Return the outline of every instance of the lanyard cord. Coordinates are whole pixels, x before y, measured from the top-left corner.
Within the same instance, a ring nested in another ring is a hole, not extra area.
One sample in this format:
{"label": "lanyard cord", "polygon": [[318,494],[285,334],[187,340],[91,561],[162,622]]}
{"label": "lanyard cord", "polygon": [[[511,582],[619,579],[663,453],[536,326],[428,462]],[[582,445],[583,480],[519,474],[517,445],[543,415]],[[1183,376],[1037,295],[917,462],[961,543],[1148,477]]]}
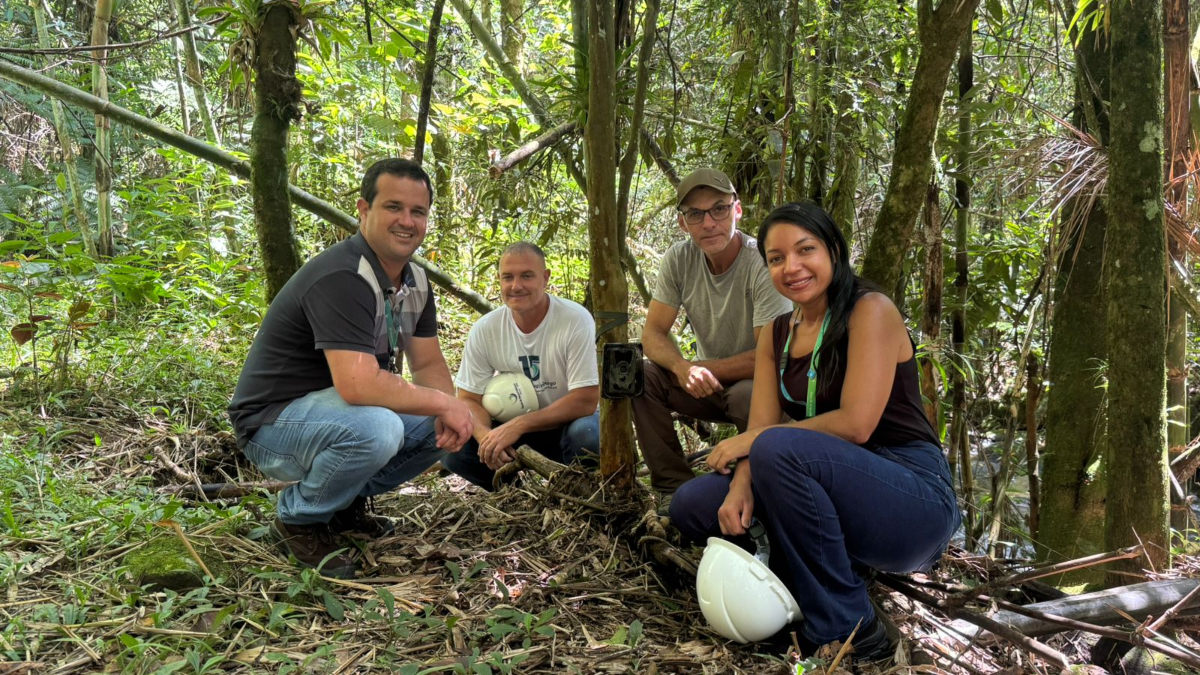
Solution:
{"label": "lanyard cord", "polygon": [[[384,312],[386,321],[388,342],[389,342],[389,370],[392,372],[397,372],[397,360],[398,332],[394,315],[395,306],[392,301],[393,296],[397,295],[395,289],[390,288],[385,291],[385,305]],[[399,295],[399,303],[402,305],[406,292]]]}
{"label": "lanyard cord", "polygon": [[[816,387],[819,352],[830,321],[830,312],[827,308],[822,325],[813,349],[807,374],[806,411],[806,418],[814,417],[816,410]],[[780,358],[780,370],[779,379],[781,392],[787,401],[798,404],[790,395],[784,383],[784,372],[787,360],[790,355],[790,346],[796,327],[800,324],[801,317],[797,308],[789,333]]]}

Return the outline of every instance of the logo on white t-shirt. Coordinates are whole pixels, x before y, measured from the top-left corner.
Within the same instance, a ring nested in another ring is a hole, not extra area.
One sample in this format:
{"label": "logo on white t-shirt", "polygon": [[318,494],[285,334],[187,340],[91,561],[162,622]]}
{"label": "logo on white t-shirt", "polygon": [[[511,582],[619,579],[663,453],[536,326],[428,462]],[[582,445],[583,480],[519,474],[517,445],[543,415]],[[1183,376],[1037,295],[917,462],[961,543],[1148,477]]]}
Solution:
{"label": "logo on white t-shirt", "polygon": [[540,376],[540,357],[535,354],[530,356],[519,356],[518,358],[522,365],[525,376],[529,378],[531,382],[537,382]]}

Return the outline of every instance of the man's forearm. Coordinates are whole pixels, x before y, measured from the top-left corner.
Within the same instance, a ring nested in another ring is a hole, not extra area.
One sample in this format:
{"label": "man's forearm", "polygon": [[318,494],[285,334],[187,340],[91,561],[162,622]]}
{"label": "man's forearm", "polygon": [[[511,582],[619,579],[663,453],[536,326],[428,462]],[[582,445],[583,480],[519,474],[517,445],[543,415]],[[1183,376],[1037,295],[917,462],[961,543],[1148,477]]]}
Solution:
{"label": "man's forearm", "polygon": [[444,361],[430,364],[419,370],[412,370],[411,377],[414,384],[427,388],[436,390],[451,396],[455,396],[455,389],[447,366]]}
{"label": "man's forearm", "polygon": [[727,358],[696,362],[696,365],[706,368],[723,383],[730,383],[753,378],[755,365],[755,351],[753,349]]}
{"label": "man's forearm", "polygon": [[405,381],[401,376],[380,369],[371,376],[343,387],[338,387],[338,392],[348,404],[355,405],[384,407],[399,413],[436,416],[444,414],[452,403],[451,397],[441,391]]}
{"label": "man's forearm", "polygon": [[684,358],[675,342],[667,334],[647,330],[642,337],[643,350],[646,357],[660,367],[673,373],[689,362]]}
{"label": "man's forearm", "polygon": [[478,401],[465,397],[461,396],[459,398],[466,403],[473,416],[474,424],[473,435],[476,441],[482,442],[487,435],[492,430],[491,421],[491,416]]}
{"label": "man's forearm", "polygon": [[596,411],[598,402],[598,394],[586,390],[594,388],[576,389],[543,409],[525,414],[518,418],[523,433],[552,429],[564,426],[575,420],[592,415]]}

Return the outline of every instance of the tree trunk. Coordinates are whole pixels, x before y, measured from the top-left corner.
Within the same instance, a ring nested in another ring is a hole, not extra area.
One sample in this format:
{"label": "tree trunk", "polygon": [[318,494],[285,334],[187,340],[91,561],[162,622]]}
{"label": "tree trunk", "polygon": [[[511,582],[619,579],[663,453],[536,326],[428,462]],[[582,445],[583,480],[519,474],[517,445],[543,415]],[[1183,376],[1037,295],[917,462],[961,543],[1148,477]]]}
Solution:
{"label": "tree trunk", "polygon": [[932,427],[936,430],[940,429],[939,416],[940,402],[935,371],[936,355],[940,351],[937,346],[940,334],[944,277],[942,222],[936,182],[930,180],[927,191],[924,222],[926,263],[923,282],[924,298],[924,307],[921,326],[927,354],[921,361],[921,387],[925,411]]}
{"label": "tree trunk", "polygon": [[271,301],[301,264],[293,233],[293,224],[287,190],[288,180],[287,148],[290,123],[300,119],[300,85],[295,76],[296,62],[293,11],[283,4],[269,4],[262,12],[255,66],[256,75],[255,90],[256,108],[250,142],[251,188],[257,233],[267,286],[267,302]]}
{"label": "tree trunk", "polygon": [[[25,85],[68,103],[96,112],[103,111],[112,119],[148,136],[226,169],[243,179],[250,179],[252,174],[250,164],[223,150],[164,126],[154,121],[103,101],[87,93],[0,59],[0,77]],[[287,194],[292,202],[314,215],[351,233],[357,232],[358,217],[339,210],[332,205],[293,185],[286,185]],[[481,314],[491,311],[495,307],[480,295],[419,255],[415,255],[412,260],[424,269],[433,282]]]}
{"label": "tree trunk", "polygon": [[[95,149],[94,160],[97,197],[97,227],[99,239],[97,249],[100,256],[111,256],[113,252],[113,236],[111,226],[111,208],[110,199],[112,179],[112,165],[110,151],[110,122],[104,114],[96,113],[95,118]],[[92,31],[92,46],[107,46],[109,26],[113,12],[113,0],[96,0]],[[93,93],[102,100],[108,101],[107,72],[107,49],[92,50],[92,81]]]}
{"label": "tree trunk", "polygon": [[[206,140],[210,143],[220,145],[220,138],[208,102],[193,32],[189,31],[181,34],[180,39],[183,44],[186,61],[186,71],[203,127]],[[192,15],[188,0],[175,0],[177,23],[181,29],[190,25],[192,21]]]}
{"label": "tree trunk", "polygon": [[428,35],[426,44],[421,95],[418,113],[418,118],[413,155],[413,160],[419,165],[423,163],[424,150],[433,89],[437,65],[436,59],[438,43],[438,35],[444,7],[444,0],[435,0],[433,11],[429,22]]}
{"label": "tree trunk", "polygon": [[971,203],[969,162],[971,152],[973,128],[969,103],[969,94],[974,85],[972,35],[968,32],[964,35],[959,51],[958,72],[959,88],[958,151],[956,158],[958,174],[955,180],[956,216],[955,233],[955,289],[956,300],[952,314],[951,352],[958,362],[952,369],[952,412],[949,439],[949,458],[952,466],[956,465],[961,474],[961,496],[967,507],[966,542],[968,551],[974,548],[977,523],[974,496],[974,480],[966,415],[965,349],[966,345],[966,309],[968,300],[969,278],[968,237],[971,223],[970,210]]}
{"label": "tree trunk", "polygon": [[827,201],[829,206],[828,210],[849,244],[853,245],[856,223],[857,191],[861,162],[859,152],[859,144],[862,131],[861,117],[853,111],[854,93],[847,88],[838,94],[836,105],[838,110],[834,138],[835,156],[834,177]]}
{"label": "tree trunk", "polygon": [[503,50],[508,60],[516,68],[518,72],[523,71],[523,54],[525,35],[522,24],[524,9],[524,0],[501,0],[501,13],[500,22],[502,38]]}
{"label": "tree trunk", "polygon": [[918,28],[921,50],[905,112],[897,135],[892,167],[884,200],[875,222],[875,227],[862,268],[862,275],[888,290],[898,288],[905,254],[910,248],[915,222],[924,199],[924,187],[929,178],[933,145],[936,135],[937,123],[950,69],[962,38],[970,29],[979,0],[942,1],[934,11],[931,0],[920,0],[918,4]]}
{"label": "tree trunk", "polygon": [[[1104,551],[1103,530],[1106,487],[1103,453],[1106,444],[1107,406],[1101,365],[1107,361],[1104,308],[1107,296],[1100,280],[1108,218],[1103,202],[1098,199],[1075,227],[1071,226],[1074,210],[1088,208],[1084,197],[1065,207],[1060,228],[1063,240],[1057,244],[1061,254],[1054,283],[1054,312],[1046,373],[1050,386],[1045,415],[1046,437],[1042,465],[1039,524],[1035,538],[1038,560],[1051,562],[1069,560]],[[1106,34],[1087,32],[1078,38],[1076,126],[1108,143],[1109,52]],[[1089,583],[1102,581],[1104,572],[1090,568],[1064,574],[1056,583]]]}
{"label": "tree trunk", "polygon": [[[1187,213],[1186,194],[1187,156],[1192,135],[1190,125],[1190,91],[1192,75],[1189,54],[1189,0],[1164,0],[1165,122],[1166,173],[1168,186],[1167,199],[1180,214]],[[1168,298],[1167,349],[1167,383],[1168,447],[1172,456],[1182,452],[1190,440],[1187,389],[1187,337],[1188,325],[1185,304],[1174,292]],[[1186,269],[1187,263],[1185,246],[1173,236],[1168,243],[1171,260]],[[1180,530],[1186,529],[1186,520],[1173,515],[1173,526]]]}
{"label": "tree trunk", "polygon": [[[587,166],[591,271],[589,288],[597,317],[603,323],[605,314],[628,315],[628,287],[621,264],[618,228],[616,182],[616,108],[613,94],[616,90],[614,11],[612,0],[591,0],[588,4],[588,57],[589,69],[588,114],[585,129],[585,145]],[[601,474],[617,490],[629,490],[632,484],[634,456],[630,400],[601,400]],[[622,324],[598,337],[598,348],[603,350],[603,345],[627,340],[627,324]]]}
{"label": "tree trunk", "polygon": [[1037,411],[1042,384],[1038,360],[1035,354],[1030,354],[1027,364],[1026,423],[1026,465],[1029,490],[1028,531],[1032,537],[1038,530],[1040,507],[1040,483]]}
{"label": "tree trunk", "polygon": [[[56,98],[52,98],[52,110],[55,128],[61,149],[65,176],[67,181],[70,212],[73,216],[82,238],[87,254],[92,257],[97,255],[96,245],[90,226],[90,221],[84,204],[82,188],[79,181],[75,149],[60,101]],[[33,11],[38,38],[39,47],[45,49],[50,48],[51,44],[45,21],[45,13],[42,4],[45,0],[29,0]]]}
{"label": "tree trunk", "polygon": [[[1166,280],[1165,220],[1163,208],[1163,18],[1161,2],[1138,3],[1137,7],[1117,1],[1109,6],[1111,26],[1111,129],[1107,208],[1110,218],[1106,235],[1103,280],[1106,290],[1109,412],[1106,454],[1110,475],[1121,479],[1109,481],[1106,514],[1106,544],[1110,549],[1144,542],[1150,566],[1162,570],[1167,560],[1169,499],[1165,428]],[[1135,559],[1116,566],[1123,571],[1137,573],[1148,561]],[[1110,574],[1110,584],[1127,583],[1127,578]]]}
{"label": "tree trunk", "polygon": [[174,59],[174,69],[176,80],[176,90],[179,101],[182,129],[188,134],[191,130],[191,121],[188,101],[187,97],[183,63],[184,61],[183,51],[178,38],[170,40]]}

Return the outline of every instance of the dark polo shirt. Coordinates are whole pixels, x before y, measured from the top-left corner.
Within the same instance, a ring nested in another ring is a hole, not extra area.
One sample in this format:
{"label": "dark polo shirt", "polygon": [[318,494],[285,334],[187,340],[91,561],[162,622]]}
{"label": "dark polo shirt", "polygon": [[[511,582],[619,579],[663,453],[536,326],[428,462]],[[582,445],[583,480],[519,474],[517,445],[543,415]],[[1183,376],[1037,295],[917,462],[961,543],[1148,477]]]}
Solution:
{"label": "dark polo shirt", "polygon": [[319,253],[292,276],[274,299],[252,344],[228,410],[241,448],[263,425],[270,424],[290,402],[313,392],[334,386],[323,349],[343,350],[374,354],[382,370],[388,367],[390,347],[386,310],[390,309],[397,334],[397,359],[412,337],[433,337],[437,335],[436,307],[424,270],[410,262],[402,272],[402,288],[395,289],[360,233]]}

